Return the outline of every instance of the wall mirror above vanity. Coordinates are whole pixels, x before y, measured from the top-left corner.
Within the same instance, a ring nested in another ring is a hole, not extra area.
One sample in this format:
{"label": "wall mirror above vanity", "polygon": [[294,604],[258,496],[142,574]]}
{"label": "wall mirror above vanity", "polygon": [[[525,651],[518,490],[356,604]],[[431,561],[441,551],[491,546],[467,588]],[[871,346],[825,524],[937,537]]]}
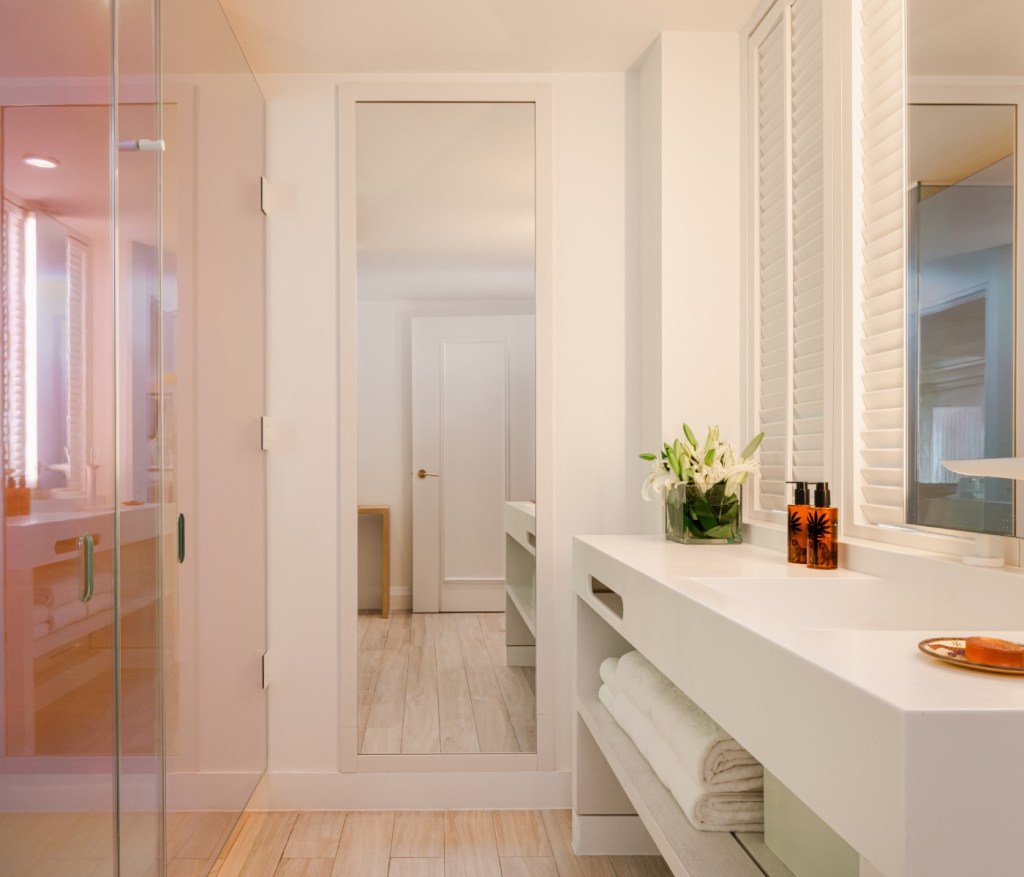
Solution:
{"label": "wall mirror above vanity", "polygon": [[907,327],[907,523],[1001,535],[1021,535],[1011,480],[958,476],[941,466],[941,460],[1014,456],[1019,450],[1021,381],[1015,342],[1023,291],[1019,268],[1021,204],[1017,184],[1022,164],[1019,141],[1021,103],[1024,99],[1024,63],[1018,45],[1024,22],[1020,3],[994,2],[958,7],[917,1],[907,5]]}
{"label": "wall mirror above vanity", "polygon": [[528,102],[460,102],[358,101],[355,107],[355,164],[358,338],[358,506],[386,509],[386,515],[359,515],[358,752],[362,755],[411,754],[530,753],[536,752],[536,583],[535,106]]}

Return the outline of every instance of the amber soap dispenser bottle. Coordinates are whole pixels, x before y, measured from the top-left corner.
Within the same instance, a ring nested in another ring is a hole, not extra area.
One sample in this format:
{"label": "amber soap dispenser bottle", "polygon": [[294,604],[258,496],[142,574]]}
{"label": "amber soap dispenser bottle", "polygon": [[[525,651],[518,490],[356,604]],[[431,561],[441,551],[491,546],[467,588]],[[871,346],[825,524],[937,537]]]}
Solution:
{"label": "amber soap dispenser bottle", "polygon": [[808,510],[805,528],[806,532],[807,567],[817,569],[838,569],[838,545],[837,541],[838,519],[838,508],[831,506],[829,486],[827,482],[815,483],[813,507]]}
{"label": "amber soap dispenser bottle", "polygon": [[807,537],[806,524],[810,508],[808,500],[808,483],[804,481],[788,482],[794,485],[794,501],[787,506],[787,562],[805,565],[807,561]]}

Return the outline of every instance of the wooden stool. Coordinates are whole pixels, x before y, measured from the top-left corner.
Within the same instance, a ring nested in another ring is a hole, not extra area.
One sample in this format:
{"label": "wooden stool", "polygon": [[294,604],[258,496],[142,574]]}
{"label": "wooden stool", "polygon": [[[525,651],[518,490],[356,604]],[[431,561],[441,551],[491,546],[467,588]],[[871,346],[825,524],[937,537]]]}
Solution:
{"label": "wooden stool", "polygon": [[381,618],[389,618],[390,592],[390,505],[358,505],[358,515],[378,515],[381,519],[382,534],[381,541]]}

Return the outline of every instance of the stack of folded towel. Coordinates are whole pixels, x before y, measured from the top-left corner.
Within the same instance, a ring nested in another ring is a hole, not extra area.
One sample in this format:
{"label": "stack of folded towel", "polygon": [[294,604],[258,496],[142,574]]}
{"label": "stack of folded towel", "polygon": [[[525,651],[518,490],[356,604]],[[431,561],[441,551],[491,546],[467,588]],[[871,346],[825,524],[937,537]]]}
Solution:
{"label": "stack of folded towel", "polygon": [[80,597],[81,586],[77,579],[64,579],[37,586],[34,592],[34,603],[32,612],[33,630],[33,639],[40,639],[48,634],[69,626],[87,617],[111,611],[113,603],[112,582],[110,575],[97,577],[94,595],[88,603],[81,602]]}
{"label": "stack of folded towel", "polygon": [[764,818],[763,797],[763,768],[754,758],[639,653],[634,651],[602,662],[600,673],[603,683],[599,691],[600,700],[643,755],[696,828],[711,831],[762,831]]}

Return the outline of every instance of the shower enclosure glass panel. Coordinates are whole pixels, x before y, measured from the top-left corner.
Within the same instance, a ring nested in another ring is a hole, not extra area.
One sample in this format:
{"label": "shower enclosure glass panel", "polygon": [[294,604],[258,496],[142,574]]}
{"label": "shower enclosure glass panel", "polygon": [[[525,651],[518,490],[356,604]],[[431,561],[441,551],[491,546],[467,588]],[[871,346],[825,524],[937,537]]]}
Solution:
{"label": "shower enclosure glass panel", "polygon": [[115,135],[110,9],[103,5],[74,4],[63,17],[49,14],[37,4],[19,4],[5,11],[0,37],[0,139],[3,161],[2,301],[3,539],[0,785],[0,874],[111,875],[118,873],[117,816],[117,651],[119,612],[116,573],[117,534],[115,481],[114,258],[111,144]]}
{"label": "shower enclosure glass panel", "polygon": [[[0,40],[0,117],[3,157],[3,613],[3,702],[0,798],[0,874],[163,874],[163,796],[161,571],[162,434],[157,406],[141,496],[129,452],[135,402],[128,389],[145,374],[153,400],[161,395],[159,336],[137,330],[159,314],[162,293],[159,271],[148,273],[144,295],[130,283],[136,246],[160,253],[159,152],[139,151],[127,141],[159,140],[159,100],[154,4],[74,4],[59,14],[38,4],[22,4],[6,13]],[[133,305],[133,295],[144,300],[145,317]]]}
{"label": "shower enclosure glass panel", "polygon": [[122,2],[113,5],[117,37],[116,92],[116,303],[116,385],[118,560],[118,631],[117,652],[120,875],[161,875],[164,858],[163,699],[163,593],[165,578],[174,576],[177,565],[167,559],[164,542],[177,531],[163,506],[166,457],[161,443],[164,432],[163,304],[162,177],[163,150],[160,97],[158,9],[155,1]]}

